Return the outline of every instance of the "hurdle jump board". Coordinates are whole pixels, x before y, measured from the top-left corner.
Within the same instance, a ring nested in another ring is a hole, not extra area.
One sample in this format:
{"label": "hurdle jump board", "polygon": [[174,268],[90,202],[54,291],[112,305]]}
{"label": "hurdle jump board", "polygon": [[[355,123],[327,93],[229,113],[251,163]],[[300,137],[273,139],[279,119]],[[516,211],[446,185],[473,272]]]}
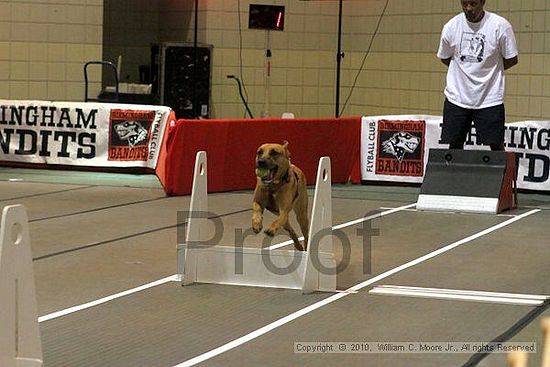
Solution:
{"label": "hurdle jump board", "polygon": [[430,149],[426,172],[417,203],[417,210],[446,210],[481,213],[491,213],[495,214],[517,206],[516,188],[515,184],[516,172],[516,164],[514,152],[465,150]]}
{"label": "hurdle jump board", "polygon": [[35,286],[29,235],[27,214],[23,205],[14,205],[3,208],[0,233],[0,367],[43,367],[42,347],[39,330]]}
{"label": "hurdle jump board", "polygon": [[210,234],[207,228],[207,219],[193,213],[208,213],[207,190],[207,161],[205,152],[197,152],[188,224],[185,244],[178,244],[178,272],[182,279],[182,285],[188,285],[194,283],[209,283],[235,285],[298,289],[305,293],[317,291],[336,291],[336,263],[333,249],[332,236],[323,234],[332,228],[332,215],[330,161],[329,157],[322,157],[319,162],[309,233],[310,242],[306,251],[284,250],[274,250],[231,246],[207,245]]}

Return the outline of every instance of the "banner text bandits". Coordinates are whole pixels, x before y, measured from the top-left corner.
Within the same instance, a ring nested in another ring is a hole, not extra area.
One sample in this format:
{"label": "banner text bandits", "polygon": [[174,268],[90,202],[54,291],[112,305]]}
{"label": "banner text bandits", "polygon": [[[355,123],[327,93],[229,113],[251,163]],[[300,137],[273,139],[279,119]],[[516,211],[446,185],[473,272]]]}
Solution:
{"label": "banner text bandits", "polygon": [[[86,111],[76,107],[72,112],[70,108],[59,108],[52,106],[12,106],[0,105],[0,148],[4,154],[10,154],[10,147],[15,155],[37,155],[43,157],[50,157],[53,153],[58,157],[70,158],[72,153],[77,155],[72,158],[81,158],[90,159],[95,157],[96,153],[95,149],[96,135],[95,131],[82,131],[86,130],[96,130],[95,118],[98,110],[94,109]],[[76,152],[69,148],[70,143],[77,144]],[[34,127],[34,129],[25,129],[20,126]],[[52,151],[53,146],[57,147],[57,151]],[[36,126],[42,128],[37,131]]]}

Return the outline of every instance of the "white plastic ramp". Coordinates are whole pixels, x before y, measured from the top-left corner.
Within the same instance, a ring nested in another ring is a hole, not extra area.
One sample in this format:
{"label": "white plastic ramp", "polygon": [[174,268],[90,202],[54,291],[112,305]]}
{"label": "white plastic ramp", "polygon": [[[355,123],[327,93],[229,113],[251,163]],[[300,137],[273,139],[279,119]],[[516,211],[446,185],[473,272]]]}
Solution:
{"label": "white plastic ramp", "polygon": [[207,193],[206,152],[198,152],[195,165],[195,172],[185,244],[178,245],[179,258],[182,281],[183,286],[194,283],[208,283],[281,288],[298,289],[306,293],[317,291],[336,291],[336,262],[334,258],[331,231],[332,223],[330,158],[326,157],[320,158],[309,233],[310,243],[307,251],[285,250],[271,250],[264,248],[249,248],[232,246],[221,246],[208,243],[209,235],[207,225],[208,219],[199,213],[207,213]]}
{"label": "white plastic ramp", "polygon": [[43,366],[42,348],[39,330],[34,277],[27,217],[25,209],[22,205],[14,205],[3,208],[0,233],[0,367],[39,367]]}

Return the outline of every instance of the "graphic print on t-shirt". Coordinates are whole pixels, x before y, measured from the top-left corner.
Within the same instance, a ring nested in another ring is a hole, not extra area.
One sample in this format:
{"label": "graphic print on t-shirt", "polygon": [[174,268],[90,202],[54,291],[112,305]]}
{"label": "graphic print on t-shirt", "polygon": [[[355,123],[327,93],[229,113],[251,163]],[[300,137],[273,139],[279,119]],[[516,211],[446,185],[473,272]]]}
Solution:
{"label": "graphic print on t-shirt", "polygon": [[479,33],[463,32],[460,47],[460,60],[472,63],[479,62],[483,61],[485,45],[485,35]]}

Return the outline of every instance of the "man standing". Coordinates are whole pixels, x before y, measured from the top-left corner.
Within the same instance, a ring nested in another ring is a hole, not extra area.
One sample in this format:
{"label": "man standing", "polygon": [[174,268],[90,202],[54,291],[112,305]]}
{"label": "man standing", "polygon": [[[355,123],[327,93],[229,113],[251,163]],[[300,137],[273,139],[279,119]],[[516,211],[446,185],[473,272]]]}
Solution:
{"label": "man standing", "polygon": [[515,37],[511,24],[501,16],[484,10],[485,0],[461,0],[463,12],[454,17],[444,25],[437,56],[448,68],[444,93],[446,97],[444,105],[441,141],[449,144],[450,149],[462,149],[473,120],[476,131],[478,142],[490,146],[492,150],[504,150],[505,115],[504,102],[505,76],[504,71],[518,63],[518,52]]}

